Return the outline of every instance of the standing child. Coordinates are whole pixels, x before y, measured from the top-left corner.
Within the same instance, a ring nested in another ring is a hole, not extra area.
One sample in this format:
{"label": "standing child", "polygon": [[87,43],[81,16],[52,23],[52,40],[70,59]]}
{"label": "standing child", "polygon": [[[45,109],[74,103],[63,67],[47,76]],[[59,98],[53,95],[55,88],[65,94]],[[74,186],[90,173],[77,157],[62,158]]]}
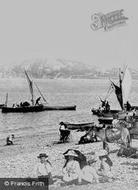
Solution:
{"label": "standing child", "polygon": [[42,154],[39,154],[38,159],[39,157],[40,161],[36,166],[35,169],[35,173],[39,179],[45,180],[46,182],[46,179],[49,179],[49,183],[52,183],[52,172],[51,174],[52,170],[52,166],[48,159],[48,155],[44,153],[40,153]]}
{"label": "standing child", "polygon": [[6,139],[6,145],[13,145],[13,141],[15,137],[14,134],[9,135]]}

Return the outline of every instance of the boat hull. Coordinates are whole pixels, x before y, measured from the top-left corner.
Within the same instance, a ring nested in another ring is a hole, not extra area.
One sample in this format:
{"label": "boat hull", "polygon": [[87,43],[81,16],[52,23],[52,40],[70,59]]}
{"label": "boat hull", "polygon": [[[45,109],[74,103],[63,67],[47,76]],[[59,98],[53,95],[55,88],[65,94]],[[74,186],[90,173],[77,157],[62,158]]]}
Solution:
{"label": "boat hull", "polygon": [[114,117],[100,117],[98,118],[99,124],[112,124],[113,118]]}
{"label": "boat hull", "polygon": [[70,130],[79,130],[83,131],[88,130],[94,126],[94,122],[90,123],[79,123],[75,124],[73,123],[63,122],[66,127]]}
{"label": "boat hull", "polygon": [[[104,116],[98,117],[98,120],[100,124],[112,124],[113,118],[113,114],[112,116],[107,114],[108,115],[105,114]],[[124,120],[126,116],[126,113],[128,113],[124,111],[120,111],[119,113],[118,111],[118,119],[120,120]],[[138,119],[138,115],[135,115],[135,119]]]}
{"label": "boat hull", "polygon": [[36,112],[47,111],[62,110],[69,111],[69,110],[71,111],[76,110],[76,105],[72,106],[51,106],[37,105],[39,106],[34,106],[18,107],[14,107],[16,108],[10,107],[2,107],[2,113],[20,113],[24,112],[22,113],[32,112]]}
{"label": "boat hull", "polygon": [[122,110],[110,110],[109,112],[105,111],[101,111],[98,109],[93,109],[91,110],[93,114],[93,115],[102,116],[108,115],[108,117],[110,116],[114,116],[113,115],[118,113]]}
{"label": "boat hull", "polygon": [[131,106],[131,109],[135,109],[138,110],[138,106]]}

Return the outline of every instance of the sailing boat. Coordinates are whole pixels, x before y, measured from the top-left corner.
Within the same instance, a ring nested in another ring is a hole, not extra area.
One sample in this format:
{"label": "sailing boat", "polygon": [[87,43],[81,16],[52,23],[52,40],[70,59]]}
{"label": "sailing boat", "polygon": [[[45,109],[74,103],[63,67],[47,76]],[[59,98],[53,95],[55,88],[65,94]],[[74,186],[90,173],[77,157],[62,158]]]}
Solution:
{"label": "sailing boat", "polygon": [[[60,110],[76,110],[76,105],[68,106],[52,106],[48,105],[48,103],[38,87],[37,84],[32,81],[29,76],[27,72],[25,70],[25,75],[27,79],[29,86],[29,88],[31,96],[31,104],[28,102],[20,103],[20,105],[18,105],[14,106],[14,103],[12,107],[8,107],[7,104],[7,102],[2,108],[2,113],[9,113],[13,112],[11,113],[18,112],[38,112],[43,111]],[[34,85],[35,85],[40,95],[45,103],[43,104],[41,104],[35,103],[34,96]],[[8,102],[8,100],[5,101]],[[8,99],[8,96],[7,97]]]}
{"label": "sailing boat", "polygon": [[[107,118],[112,120],[113,115],[117,113],[122,113],[122,111],[126,110],[126,106],[128,103],[129,94],[130,94],[132,80],[131,75],[129,71],[128,67],[126,67],[124,72],[120,71],[119,74],[119,85],[115,84],[112,80],[111,83],[110,89],[114,89],[115,94],[119,103],[121,109],[119,110],[112,110],[112,109],[108,111],[106,110],[100,111],[102,110],[96,109],[92,109],[93,114],[97,114],[95,115],[105,117],[101,119],[106,120],[107,120]],[[132,108],[134,108],[133,105]]]}

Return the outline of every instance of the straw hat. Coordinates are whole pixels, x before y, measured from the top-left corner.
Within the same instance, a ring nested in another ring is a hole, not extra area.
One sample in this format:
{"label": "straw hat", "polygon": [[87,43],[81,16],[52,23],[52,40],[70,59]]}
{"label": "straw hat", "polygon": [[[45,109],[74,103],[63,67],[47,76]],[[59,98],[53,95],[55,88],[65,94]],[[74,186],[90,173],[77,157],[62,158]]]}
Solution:
{"label": "straw hat", "polygon": [[68,151],[65,155],[64,153],[64,156],[69,156],[78,157],[78,155],[72,150]]}
{"label": "straw hat", "polygon": [[42,158],[43,157],[48,158],[48,155],[44,153],[40,153],[37,157],[38,158]]}

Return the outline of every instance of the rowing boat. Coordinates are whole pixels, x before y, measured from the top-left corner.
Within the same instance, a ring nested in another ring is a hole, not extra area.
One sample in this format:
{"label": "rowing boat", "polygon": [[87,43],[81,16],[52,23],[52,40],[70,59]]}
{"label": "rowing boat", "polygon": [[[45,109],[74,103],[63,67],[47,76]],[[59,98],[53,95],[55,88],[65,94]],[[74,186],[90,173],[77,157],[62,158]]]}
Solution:
{"label": "rowing boat", "polygon": [[107,115],[111,116],[120,112],[120,110],[112,110],[108,111],[108,112],[104,110],[102,111],[99,109],[97,109],[93,108],[92,110],[91,108],[91,113],[92,111],[93,115],[102,116],[106,116]]}
{"label": "rowing boat", "polygon": [[66,129],[73,130],[77,130],[84,131],[87,130],[85,131],[89,130],[89,129],[94,127],[94,122],[90,123],[76,123],[62,122],[62,125],[64,125],[68,128]]}

